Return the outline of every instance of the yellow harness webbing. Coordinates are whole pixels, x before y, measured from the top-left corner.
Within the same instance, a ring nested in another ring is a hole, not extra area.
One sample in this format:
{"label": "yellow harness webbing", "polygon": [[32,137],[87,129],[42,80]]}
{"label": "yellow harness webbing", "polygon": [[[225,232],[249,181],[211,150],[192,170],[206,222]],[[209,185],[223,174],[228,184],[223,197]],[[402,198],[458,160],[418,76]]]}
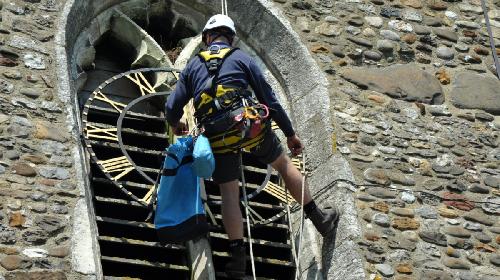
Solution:
{"label": "yellow harness webbing", "polygon": [[[203,125],[203,121],[215,116],[224,109],[234,107],[235,102],[240,102],[243,97],[243,89],[217,84],[218,72],[223,62],[235,49],[230,48],[226,48],[215,51],[202,51],[197,55],[204,61],[211,76],[211,89],[212,93],[206,91],[201,93],[199,98],[195,102],[196,117]],[[243,138],[241,130],[230,126],[227,131],[208,137],[212,148],[213,152],[219,154],[237,152],[243,148],[248,150],[260,144],[263,140],[267,124],[263,121],[260,132],[254,138]],[[254,110],[249,110],[245,107],[245,112]]]}

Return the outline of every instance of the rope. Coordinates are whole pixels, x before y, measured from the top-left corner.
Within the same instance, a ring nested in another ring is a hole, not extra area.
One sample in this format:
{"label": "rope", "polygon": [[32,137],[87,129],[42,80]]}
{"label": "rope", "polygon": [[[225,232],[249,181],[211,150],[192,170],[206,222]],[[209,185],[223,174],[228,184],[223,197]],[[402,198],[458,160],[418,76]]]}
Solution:
{"label": "rope", "polygon": [[491,29],[491,27],[487,10],[486,4],[484,0],[481,0],[481,3],[485,20],[486,25],[489,37],[490,46],[491,48],[496,70],[496,73],[499,80],[500,78],[500,65],[495,46]]}
{"label": "rope", "polygon": [[221,0],[221,14],[226,15],[228,15],[227,6],[227,0]]}
{"label": "rope", "polygon": [[301,252],[301,247],[303,234],[304,216],[304,206],[305,184],[305,177],[306,179],[305,170],[305,164],[306,160],[305,151],[303,151],[303,164],[302,169],[303,173],[302,176],[301,189],[302,187],[301,194],[301,201],[300,206],[301,204],[300,225],[299,238],[297,256],[298,261],[297,264],[297,271],[300,272],[295,274],[295,278],[296,280],[300,279],[302,272],[300,269],[300,259],[299,259]]}
{"label": "rope", "polygon": [[243,197],[244,197],[245,210],[247,225],[247,229],[249,245],[251,262],[252,271],[253,279],[256,280],[255,262],[254,260],[253,247],[251,233],[250,226],[249,207],[246,189],[246,184],[243,165],[242,155],[242,151],[240,151],[240,157],[239,155],[242,180]]}
{"label": "rope", "polygon": [[[288,221],[289,230],[290,234],[291,237],[293,236],[293,229],[290,217],[291,217],[291,213],[289,204],[288,195],[288,189],[285,188],[286,206]],[[295,265],[298,270],[300,263],[299,262],[297,253],[294,240],[291,238],[291,242],[292,249],[292,253],[294,260]],[[282,181],[280,177],[280,186],[284,187],[284,186]]]}

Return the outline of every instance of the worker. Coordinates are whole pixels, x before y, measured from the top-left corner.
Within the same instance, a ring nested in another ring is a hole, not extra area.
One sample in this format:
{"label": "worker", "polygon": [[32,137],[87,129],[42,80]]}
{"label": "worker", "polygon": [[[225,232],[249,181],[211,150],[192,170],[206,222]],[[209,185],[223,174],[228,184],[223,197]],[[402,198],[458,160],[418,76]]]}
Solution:
{"label": "worker", "polygon": [[[255,123],[250,124],[252,133],[243,140],[242,131],[229,126],[223,134],[209,131],[219,122],[223,124],[235,117],[235,112],[247,112],[239,107],[252,103],[248,91],[249,85],[253,90],[253,97],[257,99],[259,109],[268,108],[270,118],[275,121],[286,137],[287,145],[293,155],[299,155],[303,150],[304,146],[292,127],[291,121],[278,101],[272,89],[265,79],[261,71],[253,59],[243,51],[232,47],[236,31],[233,20],[225,15],[219,14],[211,17],[206,24],[202,33],[202,39],[208,49],[192,59],[181,73],[175,89],[166,101],[166,119],[176,135],[180,135],[188,131],[187,125],[180,121],[183,114],[183,108],[193,97],[196,119],[205,129],[204,135],[209,138],[215,157],[215,170],[211,178],[219,185],[222,198],[222,216],[224,227],[228,236],[231,259],[226,266],[226,273],[229,277],[238,278],[244,277],[246,268],[246,251],[243,240],[243,229],[242,214],[240,210],[239,179],[241,174],[240,151],[242,147],[248,150],[264,164],[269,164],[278,171],[291,195],[298,202],[302,202],[302,175],[285,153],[278,138],[270,128],[269,119],[261,121],[260,129],[254,130]],[[321,209],[317,206],[311,196],[309,189],[305,187],[303,201],[304,212],[321,235],[326,236],[336,231],[340,214],[337,208]]]}

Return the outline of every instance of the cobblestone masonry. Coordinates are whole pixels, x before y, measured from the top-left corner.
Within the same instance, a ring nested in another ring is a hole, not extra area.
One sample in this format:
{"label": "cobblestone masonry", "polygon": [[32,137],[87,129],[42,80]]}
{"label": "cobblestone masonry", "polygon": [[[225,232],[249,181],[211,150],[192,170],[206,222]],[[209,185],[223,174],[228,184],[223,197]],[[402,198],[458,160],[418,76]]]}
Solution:
{"label": "cobblestone masonry", "polygon": [[[371,279],[497,279],[500,275],[500,238],[499,205],[479,203],[486,201],[500,203],[499,139],[500,83],[493,77],[494,69],[479,1],[362,0],[318,1],[274,0],[275,4],[284,11],[323,70],[330,76],[332,109],[331,116],[335,119],[338,151],[350,161],[358,183],[376,183],[404,190],[371,187],[358,190],[355,194],[363,236],[358,242],[366,261],[364,267]],[[88,279],[72,270],[70,255],[71,224],[75,207],[82,194],[76,187],[72,148],[76,143],[65,129],[66,111],[55,92],[56,82],[54,42],[56,24],[65,0],[0,0],[0,190],[2,197],[0,216],[0,279]],[[497,51],[500,46],[500,1],[488,1]],[[426,195],[424,191],[443,197]]]}
{"label": "cobblestone masonry", "polygon": [[[332,115],[335,120],[338,152],[348,159],[354,172],[357,183],[377,183],[380,187],[358,188],[355,194],[359,217],[363,230],[363,238],[357,241],[365,258],[365,270],[371,279],[495,279],[499,278],[500,206],[499,136],[500,82],[496,78],[480,1],[360,0],[309,0],[303,1],[275,0],[291,22],[323,70],[329,75],[332,107]],[[500,1],[487,1],[496,47],[496,53],[500,53]],[[477,203],[493,202],[498,204]]]}
{"label": "cobblestone masonry", "polygon": [[72,226],[75,215],[82,219],[83,212],[77,212],[76,204],[84,195],[77,187],[73,153],[76,142],[67,126],[67,104],[63,105],[57,94],[57,79],[55,61],[55,39],[58,21],[64,5],[65,0],[0,0],[0,7],[0,190],[1,194],[0,213],[0,279],[92,279],[91,275],[85,275],[75,272],[72,262],[71,242],[74,228]]}

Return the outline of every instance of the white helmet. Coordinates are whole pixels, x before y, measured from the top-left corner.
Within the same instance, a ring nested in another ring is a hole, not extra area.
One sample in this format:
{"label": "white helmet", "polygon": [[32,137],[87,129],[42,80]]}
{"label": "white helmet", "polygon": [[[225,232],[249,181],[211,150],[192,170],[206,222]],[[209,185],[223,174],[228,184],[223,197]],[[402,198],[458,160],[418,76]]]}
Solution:
{"label": "white helmet", "polygon": [[235,36],[236,32],[235,26],[233,21],[229,16],[221,14],[217,14],[213,16],[207,21],[207,22],[203,30],[203,33],[207,32],[206,31],[220,27],[226,27],[230,29],[233,33]]}

